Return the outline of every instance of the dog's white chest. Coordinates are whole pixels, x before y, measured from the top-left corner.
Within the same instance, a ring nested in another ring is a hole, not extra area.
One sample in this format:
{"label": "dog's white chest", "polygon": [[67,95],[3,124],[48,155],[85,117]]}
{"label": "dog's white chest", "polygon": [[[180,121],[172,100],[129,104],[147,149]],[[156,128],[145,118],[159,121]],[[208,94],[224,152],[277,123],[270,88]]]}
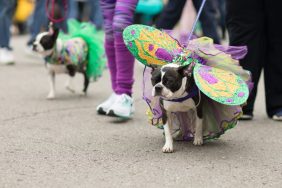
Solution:
{"label": "dog's white chest", "polygon": [[48,64],[47,62],[47,68],[49,72],[52,72],[57,74],[66,73],[67,73],[67,70],[65,65],[60,65]]}
{"label": "dog's white chest", "polygon": [[195,104],[195,102],[191,99],[187,99],[189,100],[186,100],[182,102],[178,102],[164,101],[164,106],[165,110],[169,111],[170,112],[186,112],[191,109],[196,107]]}

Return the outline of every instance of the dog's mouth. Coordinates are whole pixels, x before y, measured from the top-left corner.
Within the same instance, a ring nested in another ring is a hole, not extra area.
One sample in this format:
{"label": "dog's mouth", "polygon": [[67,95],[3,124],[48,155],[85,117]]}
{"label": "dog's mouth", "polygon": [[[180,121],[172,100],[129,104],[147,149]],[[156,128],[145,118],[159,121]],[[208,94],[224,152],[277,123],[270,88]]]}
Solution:
{"label": "dog's mouth", "polygon": [[171,92],[167,89],[163,87],[154,87],[152,94],[153,97],[160,97],[164,98],[169,99],[173,97],[173,93]]}

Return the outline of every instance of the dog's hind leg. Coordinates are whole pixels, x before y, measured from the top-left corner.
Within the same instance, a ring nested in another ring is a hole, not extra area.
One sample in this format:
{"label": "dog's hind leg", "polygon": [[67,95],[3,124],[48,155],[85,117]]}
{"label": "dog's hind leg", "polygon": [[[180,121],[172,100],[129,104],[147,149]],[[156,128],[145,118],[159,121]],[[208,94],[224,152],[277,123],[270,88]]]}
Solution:
{"label": "dog's hind leg", "polygon": [[165,138],[165,144],[162,149],[163,152],[166,153],[172,153],[173,151],[173,140],[171,131],[172,127],[172,115],[169,111],[167,114],[167,122],[164,126]]}
{"label": "dog's hind leg", "polygon": [[66,83],[65,88],[72,93],[75,93],[75,90],[73,85],[73,81],[74,77],[70,76],[69,77]]}
{"label": "dog's hind leg", "polygon": [[76,66],[74,65],[68,65],[66,66],[69,76],[69,77],[65,86],[67,90],[71,92],[71,93],[75,93],[75,90],[73,84],[73,80],[75,76],[76,70]]}
{"label": "dog's hind leg", "polygon": [[87,94],[87,90],[89,85],[89,79],[86,73],[87,72],[83,72],[84,78],[84,83],[83,94],[86,95]]}
{"label": "dog's hind leg", "polygon": [[50,71],[49,74],[49,81],[50,89],[49,93],[47,97],[47,99],[54,99],[55,97],[55,73],[52,71]]}

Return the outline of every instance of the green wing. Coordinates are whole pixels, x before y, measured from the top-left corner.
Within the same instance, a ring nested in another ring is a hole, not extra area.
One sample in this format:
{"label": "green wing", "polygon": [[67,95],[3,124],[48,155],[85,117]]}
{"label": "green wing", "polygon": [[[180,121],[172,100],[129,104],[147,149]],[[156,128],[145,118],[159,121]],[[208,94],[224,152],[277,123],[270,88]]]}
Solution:
{"label": "green wing", "polygon": [[193,71],[194,77],[196,84],[201,91],[207,96],[212,99],[220,103],[227,105],[240,105],[246,102],[248,98],[249,94],[249,90],[247,84],[237,75],[231,72],[203,65],[196,64]]}
{"label": "green wing", "polygon": [[123,38],[126,45],[129,50],[135,57],[138,60],[145,65],[149,66],[152,65],[163,65],[172,62],[176,56],[182,52],[182,48],[176,40],[171,37],[166,33],[152,27],[141,25],[130,25],[124,30],[123,34]]}

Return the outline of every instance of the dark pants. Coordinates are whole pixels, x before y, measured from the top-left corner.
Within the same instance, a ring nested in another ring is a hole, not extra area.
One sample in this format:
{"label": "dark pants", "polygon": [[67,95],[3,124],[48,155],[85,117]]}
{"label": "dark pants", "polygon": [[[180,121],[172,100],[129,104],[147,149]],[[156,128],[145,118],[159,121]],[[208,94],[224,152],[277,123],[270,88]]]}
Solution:
{"label": "dark pants", "polygon": [[[156,24],[157,29],[158,28],[167,29],[173,29],[173,28],[179,20],[186,2],[186,0],[169,0],[168,4],[167,4],[159,18]],[[219,44],[220,42],[219,36],[217,32],[216,8],[215,5],[214,0],[207,0],[199,19],[200,19],[202,26],[204,35],[213,39],[215,43]],[[193,0],[194,8],[198,11],[201,5],[202,1],[203,0]],[[187,33],[189,32],[188,30]]]}
{"label": "dark pants", "polygon": [[281,8],[282,4],[282,0],[226,0],[227,16],[227,28],[229,32],[230,41],[230,45],[240,46],[241,45],[247,45],[248,49],[248,54],[244,59],[240,61],[241,65],[246,69],[252,72],[254,84],[254,88],[248,100],[248,104],[244,108],[244,113],[252,113],[256,96],[258,82],[263,68],[264,70],[264,75],[266,99],[267,112],[270,117],[275,114],[276,111],[282,109],[282,57],[281,59],[282,51],[282,26],[281,28],[282,19]]}

